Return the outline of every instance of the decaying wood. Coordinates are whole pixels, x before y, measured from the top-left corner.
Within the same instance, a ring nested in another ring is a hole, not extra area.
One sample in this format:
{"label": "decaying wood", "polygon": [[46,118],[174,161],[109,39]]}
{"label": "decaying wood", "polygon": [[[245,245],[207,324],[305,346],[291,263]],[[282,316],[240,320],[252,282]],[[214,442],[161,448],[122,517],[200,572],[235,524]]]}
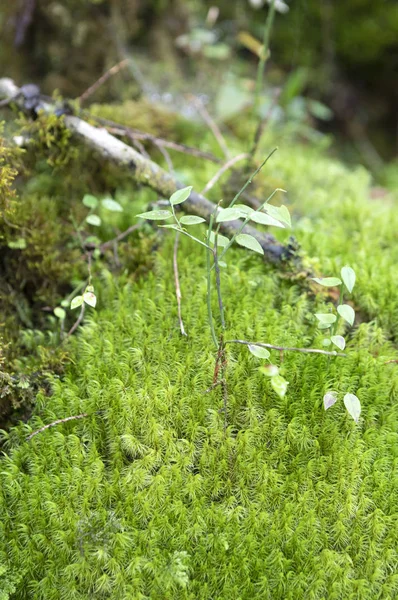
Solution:
{"label": "decaying wood", "polygon": [[[63,117],[66,128],[106,159],[116,163],[122,168],[138,183],[150,187],[160,195],[168,198],[177,190],[185,187],[175,177],[128,145],[110,134],[106,129],[95,127],[77,116],[65,114]],[[271,234],[261,232],[247,224],[242,231],[256,238],[264,252],[264,259],[272,263],[280,265],[288,262],[294,258],[294,253],[286,246],[277,241]],[[204,196],[192,190],[190,197],[181,207],[184,211],[204,218],[208,221],[215,210],[215,205]],[[13,99],[19,103],[20,108],[24,109],[24,95],[11,79],[3,78],[0,82],[0,98]],[[237,220],[221,224],[221,231],[228,236],[232,236],[241,226],[241,222]],[[39,105],[39,110],[50,113],[54,112],[57,108],[53,103],[43,100]]]}

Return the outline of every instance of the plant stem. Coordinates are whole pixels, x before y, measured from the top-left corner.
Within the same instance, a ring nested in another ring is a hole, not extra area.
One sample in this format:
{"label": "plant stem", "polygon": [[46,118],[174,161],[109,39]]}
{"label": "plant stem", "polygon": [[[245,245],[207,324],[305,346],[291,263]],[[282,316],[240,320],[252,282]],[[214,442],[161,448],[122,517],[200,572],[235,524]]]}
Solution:
{"label": "plant stem", "polygon": [[262,169],[267,162],[271,157],[277,150],[279,148],[275,147],[263,161],[257,169],[251,174],[249,178],[243,186],[235,196],[229,206],[229,208],[233,207],[233,206],[246,189],[252,182],[255,177]]}
{"label": "plant stem", "polygon": [[218,253],[217,240],[219,234],[215,233],[214,249],[213,252],[216,283],[217,294],[218,298],[219,309],[222,329],[225,330],[224,308],[222,300],[221,290],[220,271],[219,263],[218,258]]}
{"label": "plant stem", "polygon": [[[250,215],[248,215],[244,220],[241,226],[229,241],[228,243],[224,248],[219,258],[221,260],[233,243],[238,235],[239,235],[250,219]],[[285,191],[280,188],[276,188],[272,193],[266,200],[266,201],[261,204],[255,212],[258,212],[262,210],[265,205],[269,202],[278,191]]]}
{"label": "plant stem", "polygon": [[[214,327],[213,315],[212,311],[211,302],[211,271],[210,254],[209,251],[206,255],[207,279],[207,303],[209,324],[213,341],[217,349],[219,346],[217,338]],[[210,248],[210,235],[212,230],[214,219],[214,213],[210,217],[209,225],[207,235],[207,243],[206,247]]]}
{"label": "plant stem", "polygon": [[269,10],[267,16],[264,28],[263,39],[263,45],[262,45],[260,58],[257,70],[257,76],[255,92],[254,105],[254,113],[256,113],[258,108],[259,100],[263,83],[264,66],[268,57],[269,43],[270,35],[275,13],[275,0],[272,0],[270,4]]}

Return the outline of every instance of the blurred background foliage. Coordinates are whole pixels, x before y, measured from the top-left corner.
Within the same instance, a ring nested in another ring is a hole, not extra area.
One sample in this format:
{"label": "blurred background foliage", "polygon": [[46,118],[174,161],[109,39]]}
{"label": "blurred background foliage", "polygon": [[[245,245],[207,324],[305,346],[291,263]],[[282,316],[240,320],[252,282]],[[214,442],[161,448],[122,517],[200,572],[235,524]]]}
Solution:
{"label": "blurred background foliage", "polygon": [[[55,88],[66,97],[77,97],[109,68],[122,59],[129,58],[128,67],[98,91],[94,100],[105,101],[135,98],[143,94],[149,98],[190,112],[182,93],[187,91],[202,95],[215,105],[218,116],[229,116],[247,103],[250,90],[250,70],[255,73],[269,3],[264,0],[213,1],[161,0],[16,0],[11,3],[4,3],[0,9],[1,52],[0,70],[20,83],[32,81],[40,84],[45,93],[52,94]],[[265,112],[273,91],[283,88],[278,107],[273,111],[276,119],[287,105],[292,117],[301,118],[308,108],[323,130],[334,133],[343,143],[347,159],[363,162],[374,171],[380,170],[385,161],[394,158],[397,152],[398,52],[398,3],[394,0],[351,0],[343,3],[330,0],[278,0],[271,42],[271,59],[267,66],[267,87],[262,108]],[[305,103],[305,98],[311,98],[310,106]]]}

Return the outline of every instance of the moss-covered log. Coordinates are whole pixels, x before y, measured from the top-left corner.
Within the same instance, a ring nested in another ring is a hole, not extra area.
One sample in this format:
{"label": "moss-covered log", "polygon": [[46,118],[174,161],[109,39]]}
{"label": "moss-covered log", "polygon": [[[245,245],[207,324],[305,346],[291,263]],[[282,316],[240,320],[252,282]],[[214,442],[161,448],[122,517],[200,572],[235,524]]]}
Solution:
{"label": "moss-covered log", "polygon": [[[167,198],[178,189],[185,187],[175,177],[131,147],[109,133],[106,129],[96,127],[76,116],[67,114],[63,116],[66,127],[106,159],[116,163],[133,177],[137,183],[150,187],[161,195]],[[281,265],[293,256],[290,248],[282,245],[270,234],[260,232],[251,226],[246,225],[241,232],[251,235],[257,239],[263,249],[265,259],[275,264]],[[210,217],[217,209],[215,205],[202,195],[192,190],[190,197],[182,206],[183,210],[202,217],[208,221]],[[19,88],[9,79],[1,79],[0,84],[0,96],[20,102],[22,109],[29,102],[30,111],[30,98],[26,99],[23,88]],[[233,221],[221,224],[221,231],[230,235],[240,229],[241,225],[240,221]],[[47,102],[41,102],[38,98],[38,109],[54,113],[54,107]]]}

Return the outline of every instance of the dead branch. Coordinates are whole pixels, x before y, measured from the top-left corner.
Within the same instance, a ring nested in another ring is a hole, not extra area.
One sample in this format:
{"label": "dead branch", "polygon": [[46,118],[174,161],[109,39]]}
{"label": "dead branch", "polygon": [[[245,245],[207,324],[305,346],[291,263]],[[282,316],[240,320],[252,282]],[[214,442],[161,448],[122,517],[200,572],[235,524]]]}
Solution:
{"label": "dead branch", "polygon": [[[117,163],[121,167],[138,183],[150,187],[162,196],[168,198],[176,191],[185,186],[154,162],[144,157],[133,148],[116,138],[103,128],[96,127],[73,115],[63,115],[65,127],[86,144],[107,160]],[[292,254],[290,249],[279,242],[270,234],[260,232],[252,226],[246,225],[242,232],[251,235],[258,241],[264,252],[264,259],[272,263],[280,265],[295,258],[296,264],[299,260]],[[182,206],[184,211],[204,218],[208,221],[215,208],[214,204],[204,196],[192,190],[190,197]],[[19,89],[12,80],[2,78],[0,82],[0,97],[14,97],[19,95]],[[241,222],[237,220],[221,224],[221,231],[228,236],[232,236],[241,226]],[[53,103],[42,101],[40,105],[40,110],[49,113],[54,113],[55,107]],[[20,102],[20,108],[24,110],[23,98]],[[301,268],[301,265],[297,264],[297,268]]]}

